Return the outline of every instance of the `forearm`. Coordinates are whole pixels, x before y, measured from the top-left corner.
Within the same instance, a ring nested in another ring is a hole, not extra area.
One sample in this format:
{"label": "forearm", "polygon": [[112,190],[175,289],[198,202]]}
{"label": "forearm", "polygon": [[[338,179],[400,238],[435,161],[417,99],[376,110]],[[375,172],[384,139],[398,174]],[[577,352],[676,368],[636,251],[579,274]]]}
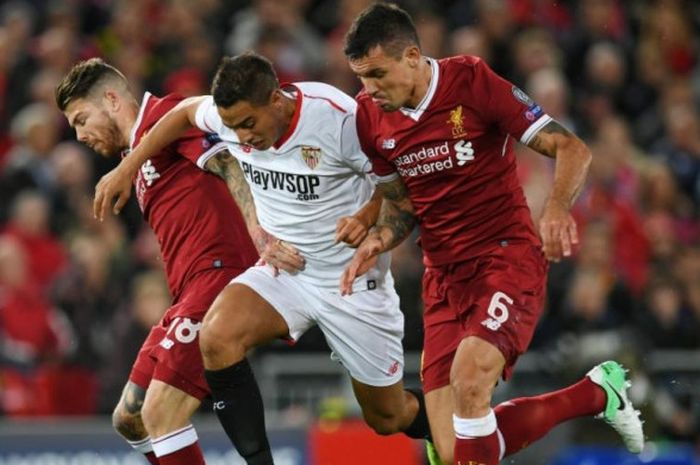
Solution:
{"label": "forearm", "polygon": [[570,140],[557,149],[553,186],[548,201],[557,202],[569,210],[582,189],[584,185],[591,161],[592,156],[585,144],[578,137]]}
{"label": "forearm", "polygon": [[373,234],[377,235],[381,241],[382,245],[382,252],[390,250],[399,245],[404,239],[410,235],[416,223],[416,219],[413,213],[412,209],[407,209],[399,204],[385,200],[382,204],[378,219]]}
{"label": "forearm", "polygon": [[356,212],[353,216],[367,228],[370,228],[376,224],[378,220],[382,206],[382,195],[380,189],[376,189],[369,201],[364,204],[361,209]]}
{"label": "forearm", "polygon": [[239,164],[231,154],[227,151],[220,151],[208,160],[205,166],[207,170],[224,180],[230,193],[237,204],[246,224],[247,229],[252,236],[259,224],[251,191]]}
{"label": "forearm", "polygon": [[585,182],[592,156],[586,145],[576,136],[556,121],[552,120],[536,134],[528,144],[531,149],[556,160],[553,187],[548,201],[557,203],[569,210]]}

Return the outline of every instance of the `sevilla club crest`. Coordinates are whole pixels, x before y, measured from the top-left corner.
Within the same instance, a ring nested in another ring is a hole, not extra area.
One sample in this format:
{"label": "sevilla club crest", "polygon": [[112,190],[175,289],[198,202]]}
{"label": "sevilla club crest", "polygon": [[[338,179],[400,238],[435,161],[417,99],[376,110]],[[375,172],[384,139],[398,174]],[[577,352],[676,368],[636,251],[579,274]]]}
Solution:
{"label": "sevilla club crest", "polygon": [[319,165],[321,158],[322,153],[320,148],[309,146],[301,146],[301,154],[302,158],[306,164],[309,168],[314,169]]}

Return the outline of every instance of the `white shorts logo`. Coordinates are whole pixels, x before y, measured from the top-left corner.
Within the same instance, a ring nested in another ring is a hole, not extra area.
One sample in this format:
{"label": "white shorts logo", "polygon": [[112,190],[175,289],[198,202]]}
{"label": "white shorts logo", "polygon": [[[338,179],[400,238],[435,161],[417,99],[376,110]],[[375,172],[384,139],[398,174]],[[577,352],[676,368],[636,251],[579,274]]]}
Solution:
{"label": "white shorts logo", "polygon": [[510,305],[513,303],[513,299],[506,294],[498,290],[492,297],[487,312],[490,317],[480,323],[493,331],[499,330],[501,326],[509,317],[509,312],[506,303]]}
{"label": "white shorts logo", "polygon": [[166,349],[170,349],[175,343],[168,336],[174,332],[174,337],[178,342],[186,344],[193,342],[196,338],[198,333],[202,326],[202,322],[194,323],[188,318],[176,317],[172,322],[166,334],[166,336],[159,344]]}

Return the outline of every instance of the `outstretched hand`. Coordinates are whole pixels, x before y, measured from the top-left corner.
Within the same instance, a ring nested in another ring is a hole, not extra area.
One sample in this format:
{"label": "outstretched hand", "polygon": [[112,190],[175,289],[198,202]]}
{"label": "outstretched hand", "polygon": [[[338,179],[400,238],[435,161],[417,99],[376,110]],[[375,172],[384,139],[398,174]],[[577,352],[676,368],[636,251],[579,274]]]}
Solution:
{"label": "outstretched hand", "polygon": [[337,222],[335,239],[336,243],[343,242],[353,248],[357,248],[360,244],[368,235],[368,227],[355,217],[353,215],[340,218]]}
{"label": "outstretched hand", "polygon": [[114,215],[119,214],[131,195],[132,176],[125,167],[121,164],[103,176],[97,184],[95,188],[95,195],[93,203],[93,216],[103,222],[106,213],[116,196],[116,201],[112,208]]}
{"label": "outstretched hand", "polygon": [[276,277],[279,273],[279,269],[293,274],[304,269],[305,265],[305,261],[297,249],[291,245],[277,238],[263,229],[260,225],[252,232],[252,238],[260,256],[259,265],[268,265],[272,267]]}
{"label": "outstretched hand", "polygon": [[568,208],[561,204],[550,200],[546,205],[539,223],[540,234],[543,244],[542,249],[547,259],[554,262],[559,262],[562,257],[569,257],[572,253],[573,246],[578,244],[578,235],[575,221]]}
{"label": "outstretched hand", "polygon": [[350,262],[343,272],[340,282],[340,289],[341,295],[351,295],[353,288],[353,284],[356,278],[364,274],[377,263],[377,255],[383,251],[383,244],[381,238],[376,234],[369,234],[366,238],[358,247]]}

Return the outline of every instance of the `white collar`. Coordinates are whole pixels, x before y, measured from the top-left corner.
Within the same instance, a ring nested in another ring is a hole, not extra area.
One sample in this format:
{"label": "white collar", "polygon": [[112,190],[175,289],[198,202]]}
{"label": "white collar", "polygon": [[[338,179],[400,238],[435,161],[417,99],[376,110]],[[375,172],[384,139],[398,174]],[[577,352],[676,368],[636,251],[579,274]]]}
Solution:
{"label": "white collar", "polygon": [[431,79],[426,94],[418,105],[414,108],[408,108],[404,107],[400,108],[401,112],[415,121],[418,121],[430,104],[435,94],[438,85],[439,77],[439,66],[437,60],[429,57],[425,57],[431,66]]}
{"label": "white collar", "polygon": [[136,132],[141,123],[144,114],[148,99],[153,95],[147,91],[144,95],[142,99],[141,105],[136,119],[130,133],[129,148],[131,150],[133,150],[133,145],[135,141]]}

